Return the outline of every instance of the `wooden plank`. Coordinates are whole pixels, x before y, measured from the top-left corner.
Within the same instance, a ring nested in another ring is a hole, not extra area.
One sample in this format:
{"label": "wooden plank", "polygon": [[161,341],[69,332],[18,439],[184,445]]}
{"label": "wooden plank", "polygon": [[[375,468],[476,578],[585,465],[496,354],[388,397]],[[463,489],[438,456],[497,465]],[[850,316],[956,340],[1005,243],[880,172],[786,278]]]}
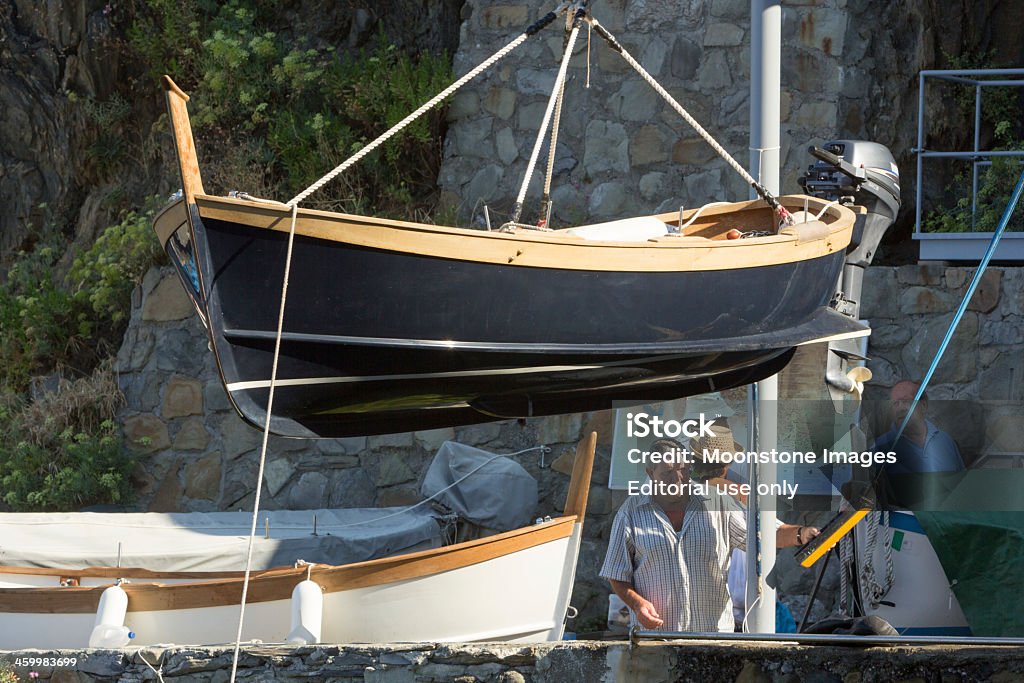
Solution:
{"label": "wooden plank", "polygon": [[[162,572],[141,568],[107,567],[60,568],[32,567],[0,566],[0,574],[44,576],[79,578],[174,579],[202,579],[229,578],[241,576],[244,572],[238,571],[223,571],[205,572],[201,571],[183,572]],[[272,570],[263,570],[259,572],[252,572],[253,576]]]}
{"label": "wooden plank", "polygon": [[173,81],[170,77],[165,75],[162,80],[165,90],[168,109],[182,184],[184,197],[187,204],[193,204],[197,195],[205,194],[201,177],[196,150],[186,105],[189,98]]}
{"label": "wooden plank", "polygon": [[[826,229],[820,239],[801,241],[794,235],[773,235],[768,237],[737,240],[660,239],[650,242],[614,242],[592,241],[555,231],[546,233],[505,233],[446,227],[311,210],[300,210],[296,228],[297,234],[357,246],[457,260],[520,266],[584,270],[648,272],[678,272],[751,268],[802,261],[843,250],[850,241],[855,217],[850,209],[837,205],[828,208],[823,218]],[[196,198],[200,216],[265,229],[288,232],[291,213],[279,207],[231,198],[203,196]],[[742,229],[765,229],[764,220],[769,213],[760,202],[750,201],[709,209],[707,219],[714,221],[714,227],[699,229],[723,234],[734,227]],[[782,198],[792,209],[803,206],[803,196]],[[666,220],[673,214],[661,214],[657,218]],[[809,197],[808,207],[816,208]]]}
{"label": "wooden plank", "polygon": [[567,493],[564,511],[564,515],[574,515],[582,523],[584,519],[586,510],[596,446],[597,436],[596,432],[592,432],[582,439],[577,446],[569,488]]}

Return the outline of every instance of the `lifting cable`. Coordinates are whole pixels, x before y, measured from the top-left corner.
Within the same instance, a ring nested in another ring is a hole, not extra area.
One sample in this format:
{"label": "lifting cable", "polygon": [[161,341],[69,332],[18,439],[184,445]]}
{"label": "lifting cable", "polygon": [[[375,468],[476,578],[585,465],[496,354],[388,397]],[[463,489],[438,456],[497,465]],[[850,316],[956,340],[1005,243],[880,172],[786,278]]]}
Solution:
{"label": "lifting cable", "polygon": [[698,134],[728,165],[734,169],[775,212],[780,222],[786,225],[792,225],[794,221],[789,211],[779,203],[778,199],[751,175],[662,87],[596,19],[588,16],[587,20],[595,32],[605,40],[614,51],[620,54],[623,58]]}
{"label": "lifting cable", "polygon": [[982,276],[993,256],[1000,239],[1004,232],[1024,190],[1024,172],[1022,172],[1013,191],[998,225],[992,237],[985,253],[938,349],[917,391],[905,417],[893,441],[894,446],[898,442],[909,422],[917,405],[933,375],[939,362],[949,345],[961,319],[966,311],[968,305],[980,282]]}

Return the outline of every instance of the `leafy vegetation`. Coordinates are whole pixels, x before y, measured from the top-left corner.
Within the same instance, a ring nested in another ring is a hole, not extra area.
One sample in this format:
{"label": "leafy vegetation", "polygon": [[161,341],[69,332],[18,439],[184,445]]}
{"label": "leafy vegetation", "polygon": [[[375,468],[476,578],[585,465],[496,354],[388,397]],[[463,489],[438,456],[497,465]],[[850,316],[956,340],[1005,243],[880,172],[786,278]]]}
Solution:
{"label": "leafy vegetation", "polygon": [[[87,504],[124,502],[129,496],[127,475],[133,463],[113,422],[117,406],[123,400],[111,370],[109,356],[115,352],[127,323],[131,290],[156,259],[160,250],[150,227],[155,209],[152,201],[146,210],[126,212],[120,222],[108,228],[89,249],[75,257],[66,278],[58,278],[56,265],[61,254],[59,233],[51,229],[39,235],[34,249],[19,253],[0,289],[0,479],[3,504],[15,510],[75,509]],[[33,400],[28,391],[34,377],[49,373],[59,378],[55,391],[43,392]]]}
{"label": "leafy vegetation", "polygon": [[30,402],[12,393],[0,394],[0,480],[3,504],[16,511],[71,510],[98,503],[125,503],[130,497],[129,478],[134,462],[125,450],[113,418],[121,398],[109,361],[99,367],[92,375],[74,380],[61,380],[57,388]]}
{"label": "leafy vegetation", "polygon": [[[930,211],[922,221],[924,231],[932,232],[984,232],[996,229],[1022,170],[1019,157],[992,157],[992,165],[979,167],[976,211],[972,210],[971,196],[972,176],[969,164],[959,171],[946,189],[946,197],[956,197],[955,204]],[[1022,109],[1019,89],[1008,87],[983,87],[982,92],[982,126],[986,135],[991,141],[991,150],[1024,150],[1021,126]],[[975,92],[973,85],[954,85],[955,99],[965,119],[974,122]],[[977,56],[956,57],[945,55],[952,69],[972,69],[991,68],[993,55],[986,53]],[[1024,231],[1024,211],[1015,211],[1006,230]]]}
{"label": "leafy vegetation", "polygon": [[[166,125],[157,124],[150,132],[137,124],[139,92],[149,101],[157,90],[154,77],[167,73],[194,95],[190,105],[207,188],[216,193],[238,188],[256,195],[287,200],[371,141],[451,81],[451,69],[446,55],[403,54],[381,35],[363,52],[344,54],[329,45],[319,44],[293,20],[309,12],[294,2],[271,3],[237,0],[220,3],[209,0],[130,0],[103,8],[113,27],[110,49],[127,50],[149,73],[143,78],[122,80],[115,91],[100,99],[67,91],[68,102],[78,107],[87,126],[85,182],[107,183],[127,173],[128,160],[144,166],[166,142]],[[90,247],[69,255],[68,227],[52,216],[22,243],[22,250],[5,258],[6,276],[0,287],[0,506],[18,510],[64,510],[99,503],[123,503],[130,499],[129,475],[134,463],[113,420],[122,399],[110,363],[126,328],[132,289],[161,255],[151,225],[159,200],[144,200],[129,180],[113,183],[104,208],[127,207]],[[435,209],[444,112],[436,109],[306,202],[317,207],[369,213],[387,212],[421,219]]]}
{"label": "leafy vegetation", "polygon": [[[423,53],[412,57],[394,48],[381,33],[369,49],[350,55],[338,54],[332,46],[311,45],[308,37],[277,29],[289,23],[280,5],[233,0],[222,5],[194,0],[183,2],[156,0],[140,11],[128,31],[131,45],[151,67],[151,76],[167,73],[192,94],[191,113],[204,162],[204,172],[221,190],[238,189],[288,200],[371,141],[448,84],[452,77],[448,57]],[[370,213],[423,214],[435,204],[444,113],[439,109],[428,113],[306,203],[324,208]]]}
{"label": "leafy vegetation", "polygon": [[143,210],[126,212],[120,222],[106,229],[91,247],[74,259],[67,278],[58,278],[57,263],[63,253],[61,237],[55,230],[44,230],[32,250],[19,252],[8,272],[7,280],[0,285],[0,391],[25,392],[32,376],[47,373],[62,365],[73,374],[87,373],[116,348],[127,323],[125,314],[130,308],[131,290],[161,254],[150,224],[157,207],[152,199]]}

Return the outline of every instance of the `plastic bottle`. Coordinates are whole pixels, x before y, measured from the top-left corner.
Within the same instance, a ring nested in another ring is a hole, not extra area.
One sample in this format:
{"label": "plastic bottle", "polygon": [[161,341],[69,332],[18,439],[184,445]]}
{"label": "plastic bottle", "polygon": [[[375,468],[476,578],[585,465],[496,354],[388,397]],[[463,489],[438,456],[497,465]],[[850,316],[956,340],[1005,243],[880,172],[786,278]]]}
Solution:
{"label": "plastic bottle", "polygon": [[94,626],[107,625],[119,626],[123,624],[126,615],[128,603],[128,597],[125,591],[118,585],[114,585],[105,589],[101,595],[98,605]]}
{"label": "plastic bottle", "polygon": [[127,626],[120,626],[104,624],[99,624],[94,627],[89,640],[89,647],[94,648],[120,648],[128,645],[135,635]]}

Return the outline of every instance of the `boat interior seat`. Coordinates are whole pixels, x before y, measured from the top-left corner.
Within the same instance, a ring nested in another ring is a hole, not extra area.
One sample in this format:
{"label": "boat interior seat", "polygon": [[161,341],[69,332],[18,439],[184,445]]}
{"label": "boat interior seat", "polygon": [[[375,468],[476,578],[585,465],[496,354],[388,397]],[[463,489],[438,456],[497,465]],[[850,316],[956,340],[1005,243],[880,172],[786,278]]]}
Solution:
{"label": "boat interior seat", "polygon": [[662,237],[669,234],[668,226],[660,220],[651,216],[644,216],[588,225],[554,231],[560,234],[577,236],[587,240],[629,242],[645,242],[654,238]]}

